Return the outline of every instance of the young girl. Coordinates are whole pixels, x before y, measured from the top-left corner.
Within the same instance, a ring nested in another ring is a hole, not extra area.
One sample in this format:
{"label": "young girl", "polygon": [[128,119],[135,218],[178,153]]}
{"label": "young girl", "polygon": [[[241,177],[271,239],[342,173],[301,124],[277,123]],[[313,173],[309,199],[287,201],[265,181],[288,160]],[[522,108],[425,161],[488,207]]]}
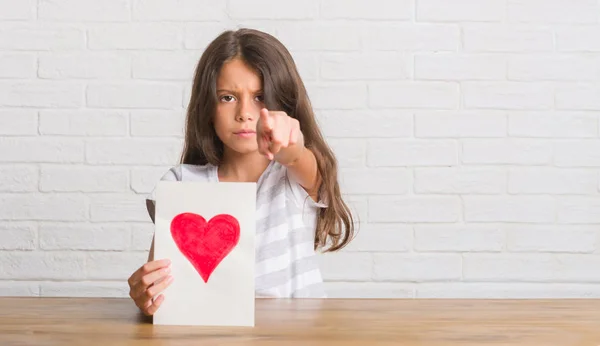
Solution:
{"label": "young girl", "polygon": [[[180,165],[171,168],[161,180],[173,181],[234,182],[257,182],[257,211],[255,280],[257,297],[324,297],[325,293],[315,254],[315,250],[338,251],[351,240],[354,231],[352,214],[342,199],[337,178],[337,162],[319,130],[304,86],[289,51],[273,36],[256,30],[242,29],[222,33],[205,50],[196,69],[186,122],[185,141]],[[154,315],[164,299],[163,295],[155,296],[169,286],[173,280],[169,273],[169,259],[153,260],[153,239],[147,263],[129,277],[130,296],[145,315]],[[147,201],[149,214],[154,223],[154,197]]]}

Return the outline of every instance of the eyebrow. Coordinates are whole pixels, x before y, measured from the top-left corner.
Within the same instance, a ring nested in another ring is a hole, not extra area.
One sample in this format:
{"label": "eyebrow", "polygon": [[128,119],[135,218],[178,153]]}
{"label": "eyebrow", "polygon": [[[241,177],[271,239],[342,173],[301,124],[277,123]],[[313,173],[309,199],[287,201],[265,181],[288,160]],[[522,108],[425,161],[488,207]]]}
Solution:
{"label": "eyebrow", "polygon": [[[236,92],[232,90],[226,89],[218,89],[217,92],[227,92],[235,94]],[[262,93],[263,91],[262,89],[258,89],[258,90],[251,91],[254,93]]]}

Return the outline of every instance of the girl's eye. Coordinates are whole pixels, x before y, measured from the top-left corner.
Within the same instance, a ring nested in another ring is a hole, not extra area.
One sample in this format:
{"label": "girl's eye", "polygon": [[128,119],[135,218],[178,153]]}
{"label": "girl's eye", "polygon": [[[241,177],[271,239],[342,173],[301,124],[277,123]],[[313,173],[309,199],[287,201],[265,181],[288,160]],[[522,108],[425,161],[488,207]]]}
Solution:
{"label": "girl's eye", "polygon": [[257,95],[256,97],[257,101],[262,102],[264,101],[264,99],[263,95]]}
{"label": "girl's eye", "polygon": [[233,101],[233,96],[227,95],[223,96],[221,98],[222,101],[229,102]]}

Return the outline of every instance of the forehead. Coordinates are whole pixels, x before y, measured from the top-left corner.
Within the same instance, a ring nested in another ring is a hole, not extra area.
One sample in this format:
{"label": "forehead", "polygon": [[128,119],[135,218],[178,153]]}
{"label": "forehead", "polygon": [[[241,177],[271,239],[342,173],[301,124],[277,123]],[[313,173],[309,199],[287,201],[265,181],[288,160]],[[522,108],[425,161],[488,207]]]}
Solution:
{"label": "forehead", "polygon": [[260,89],[262,84],[261,78],[257,72],[240,59],[236,58],[223,64],[218,76],[217,83],[218,89],[239,90],[247,89],[254,90]]}

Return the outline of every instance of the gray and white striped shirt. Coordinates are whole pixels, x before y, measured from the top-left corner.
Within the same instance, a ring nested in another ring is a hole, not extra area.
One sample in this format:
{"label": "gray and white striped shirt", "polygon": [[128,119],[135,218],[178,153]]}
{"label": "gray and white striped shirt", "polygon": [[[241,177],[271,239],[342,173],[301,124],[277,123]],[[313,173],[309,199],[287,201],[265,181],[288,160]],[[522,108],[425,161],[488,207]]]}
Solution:
{"label": "gray and white striped shirt", "polygon": [[[314,248],[314,241],[318,208],[326,208],[325,204],[315,202],[293,177],[288,174],[287,168],[273,160],[257,181],[256,206],[256,239],[255,288],[257,297],[295,298],[317,298],[326,297],[319,267]],[[183,181],[218,182],[217,166],[208,164],[203,166],[182,164],[172,168],[160,179],[167,181]],[[149,198],[154,201],[154,191]]]}

